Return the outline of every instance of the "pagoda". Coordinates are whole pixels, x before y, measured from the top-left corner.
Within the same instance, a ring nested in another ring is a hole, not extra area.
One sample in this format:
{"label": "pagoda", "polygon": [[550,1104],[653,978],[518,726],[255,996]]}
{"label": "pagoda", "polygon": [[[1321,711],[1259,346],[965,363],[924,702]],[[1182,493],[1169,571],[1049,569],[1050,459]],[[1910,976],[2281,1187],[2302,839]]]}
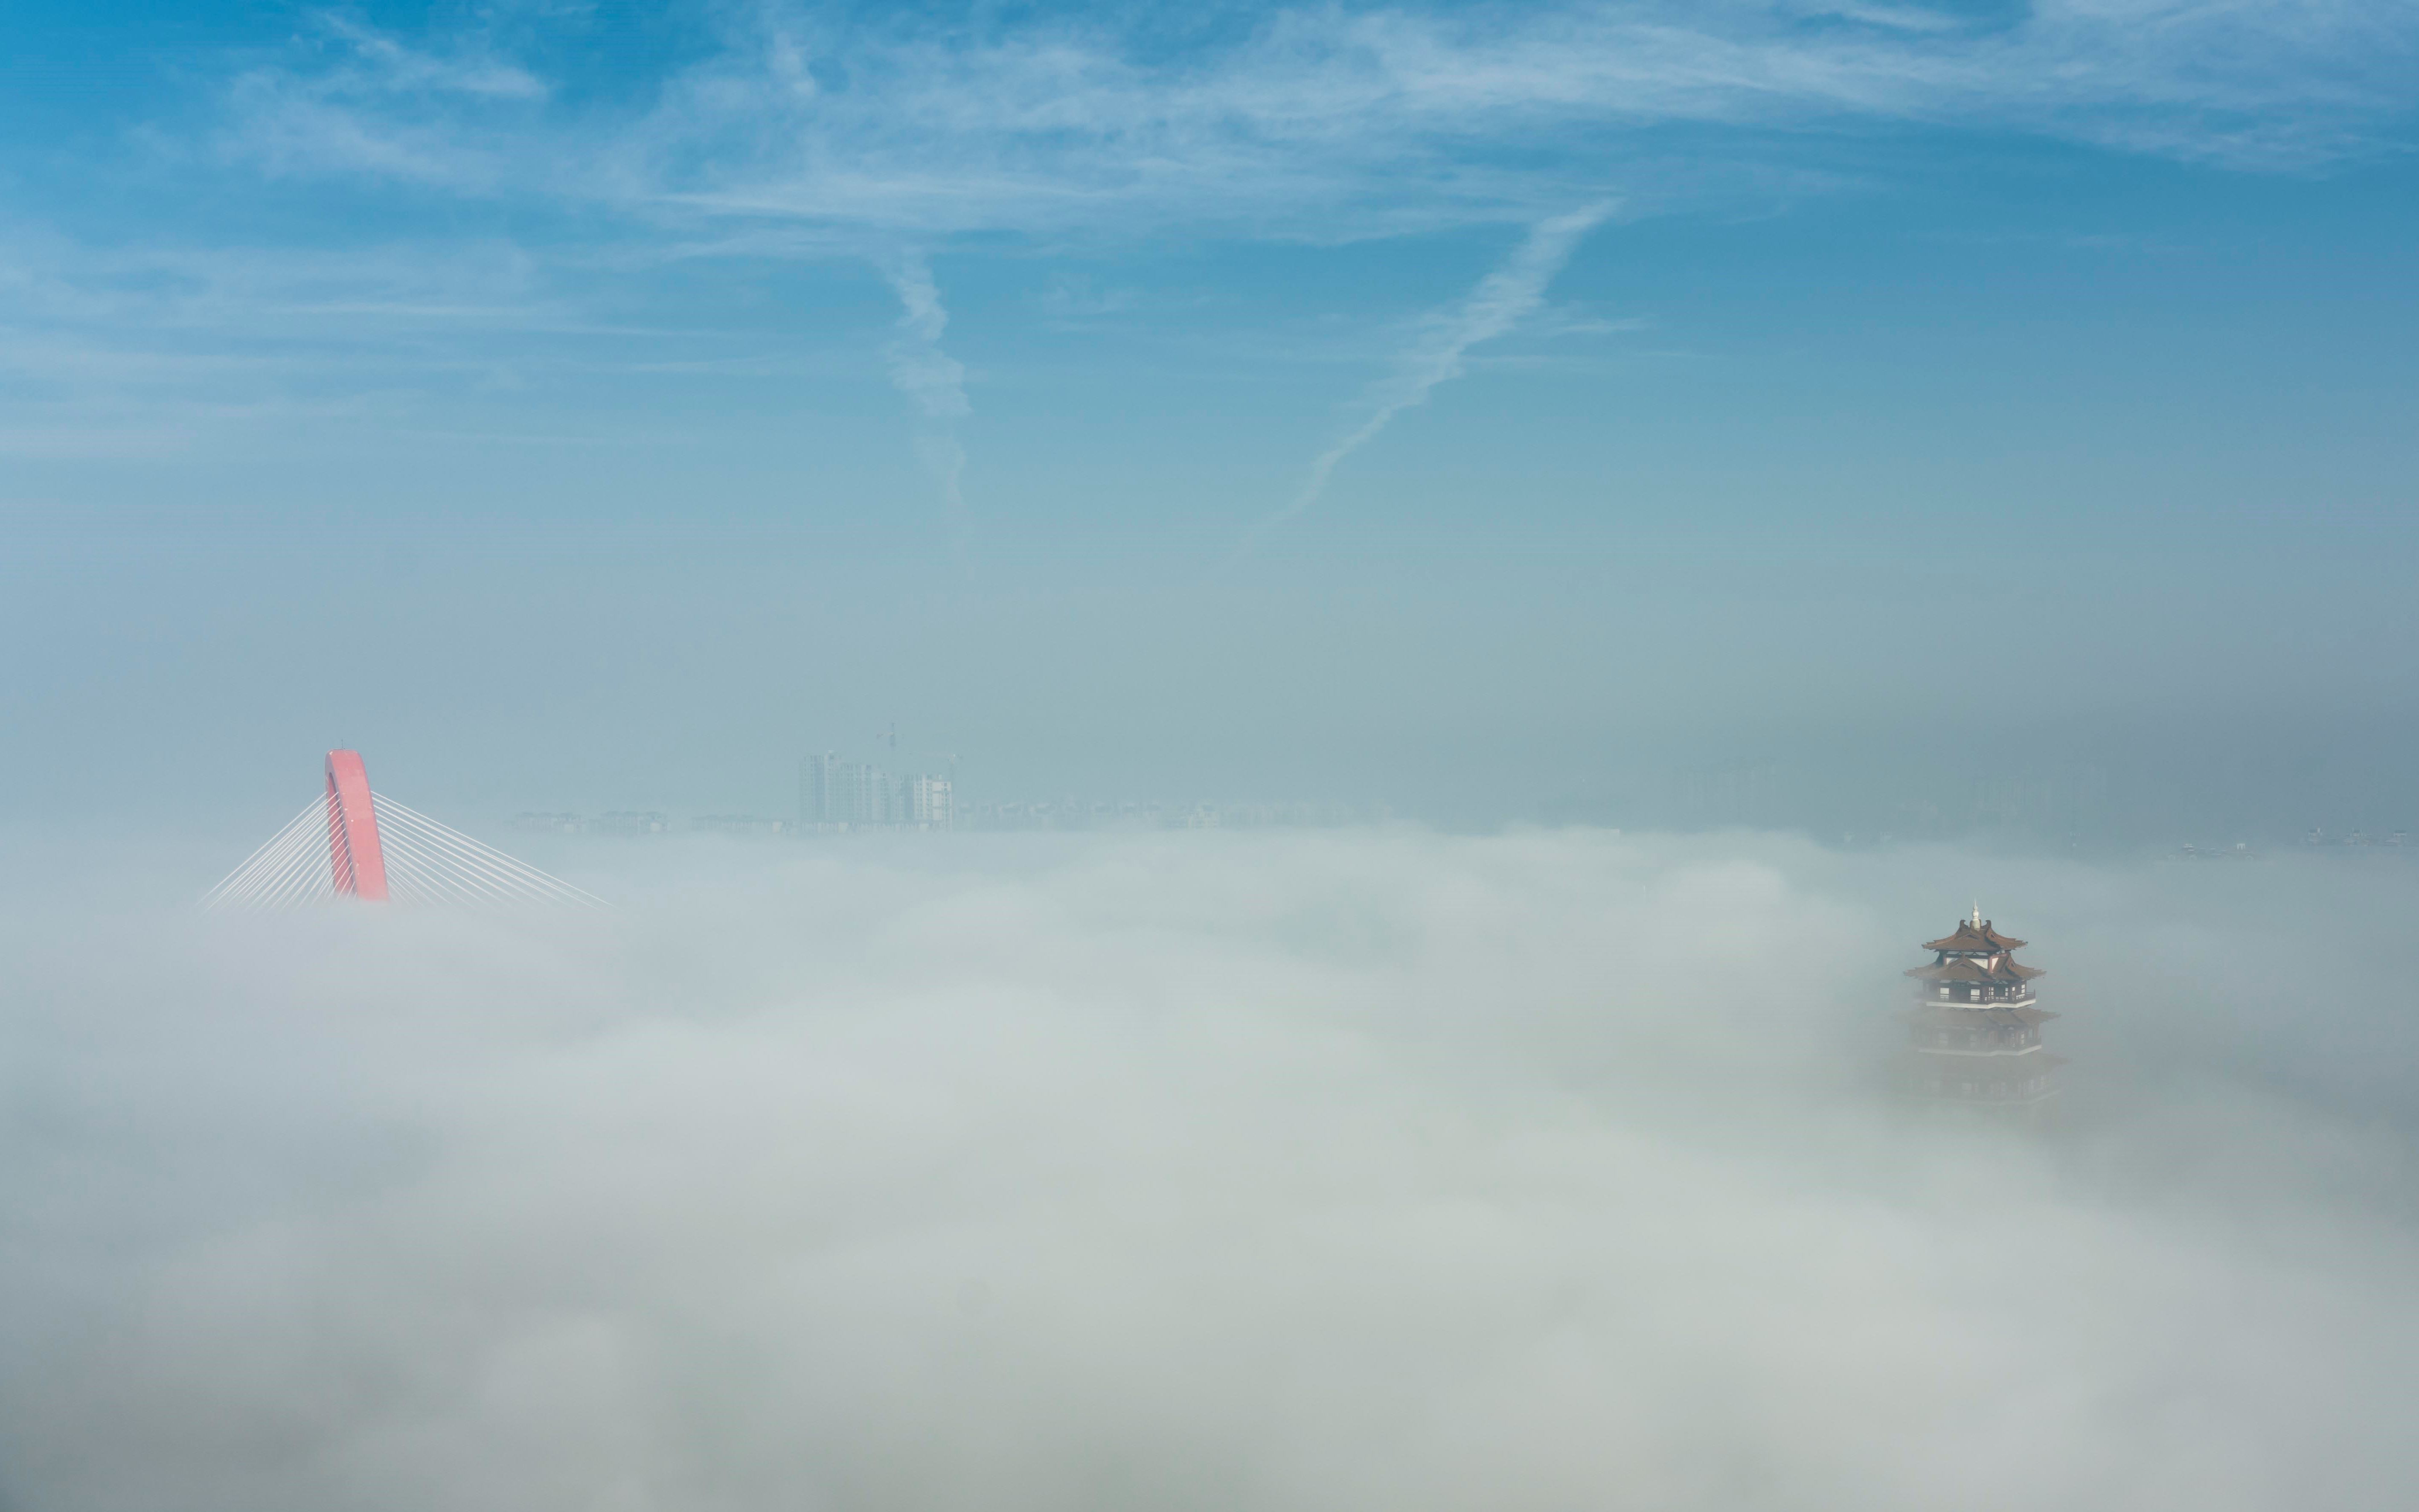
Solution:
{"label": "pagoda", "polygon": [[2032,983],[2043,971],[2016,962],[2013,953],[2027,942],[2002,935],[1977,909],[1948,936],[1924,943],[1922,949],[1935,953],[1934,963],[1906,971],[1918,983],[1916,1006],[1909,1011],[1910,1047],[1903,1065],[1909,1092],[1931,1103],[2035,1112],[2057,1096],[2056,1070],[2064,1060],[2042,1048],[2041,1024],[2058,1015],[2039,1008]]}

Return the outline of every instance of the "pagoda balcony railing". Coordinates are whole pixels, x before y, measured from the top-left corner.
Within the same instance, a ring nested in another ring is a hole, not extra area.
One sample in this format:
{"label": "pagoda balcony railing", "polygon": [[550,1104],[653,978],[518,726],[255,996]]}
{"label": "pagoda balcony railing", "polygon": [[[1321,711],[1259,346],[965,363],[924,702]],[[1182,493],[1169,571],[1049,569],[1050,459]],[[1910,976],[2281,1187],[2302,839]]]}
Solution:
{"label": "pagoda balcony railing", "polygon": [[1948,1007],[1980,1007],[2021,1005],[2034,1001],[2036,995],[2030,987],[2004,989],[1949,985],[1943,987],[1936,986],[1920,992],[1918,998],[1921,1003]]}

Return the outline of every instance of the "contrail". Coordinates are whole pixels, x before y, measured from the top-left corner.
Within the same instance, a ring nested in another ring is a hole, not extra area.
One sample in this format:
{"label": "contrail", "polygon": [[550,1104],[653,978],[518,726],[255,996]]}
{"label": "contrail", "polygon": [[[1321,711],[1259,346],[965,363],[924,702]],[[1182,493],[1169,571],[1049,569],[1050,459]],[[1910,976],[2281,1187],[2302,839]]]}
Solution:
{"label": "contrail", "polygon": [[1319,499],[1338,463],[1379,434],[1399,412],[1423,403],[1437,386],[1463,373],[1463,355],[1472,346],[1502,334],[1537,308],[1547,288],[1585,234],[1612,212],[1613,204],[1605,201],[1537,223],[1518,249],[1456,307],[1435,321],[1423,338],[1399,356],[1394,373],[1370,388],[1362,399],[1366,411],[1359,424],[1315,459],[1302,486],[1290,503],[1252,529],[1236,553],[1245,555],[1265,533],[1305,512]]}
{"label": "contrail", "polygon": [[939,346],[948,319],[927,259],[919,253],[908,252],[880,266],[903,308],[886,355],[890,378],[895,387],[913,403],[928,424],[916,440],[919,456],[941,486],[955,549],[963,556],[965,548],[965,521],[962,483],[966,455],[957,434],[957,424],[970,412],[964,386],[965,368]]}

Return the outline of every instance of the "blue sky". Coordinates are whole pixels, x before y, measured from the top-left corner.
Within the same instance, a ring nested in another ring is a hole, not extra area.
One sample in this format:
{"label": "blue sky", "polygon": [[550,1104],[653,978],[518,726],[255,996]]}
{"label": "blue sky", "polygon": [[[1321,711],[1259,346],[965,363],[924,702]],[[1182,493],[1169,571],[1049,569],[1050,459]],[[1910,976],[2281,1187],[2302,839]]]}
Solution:
{"label": "blue sky", "polygon": [[0,505],[9,512],[10,788],[27,811],[90,811],[144,780],[166,801],[282,809],[286,754],[348,739],[462,805],[779,807],[795,750],[855,743],[895,719],[1009,797],[1061,790],[1380,796],[1476,818],[1617,812],[1638,774],[1772,762],[1949,785],[2037,763],[2196,774],[2173,824],[2390,823],[2413,717],[2411,512],[2419,11],[2407,5],[2112,3],[1966,7],[1760,5],[1433,8],[708,7],[12,8],[0,136]]}

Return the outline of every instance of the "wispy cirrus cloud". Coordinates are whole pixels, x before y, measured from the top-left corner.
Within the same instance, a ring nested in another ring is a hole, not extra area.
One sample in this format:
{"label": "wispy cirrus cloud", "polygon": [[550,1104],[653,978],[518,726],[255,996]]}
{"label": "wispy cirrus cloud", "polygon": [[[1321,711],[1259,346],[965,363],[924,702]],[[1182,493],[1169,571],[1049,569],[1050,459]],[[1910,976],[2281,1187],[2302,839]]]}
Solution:
{"label": "wispy cirrus cloud", "polygon": [[221,161],[289,176],[363,175],[442,189],[492,190],[514,183],[529,154],[523,136],[530,108],[547,100],[552,87],[531,69],[497,54],[478,37],[448,39],[436,47],[416,47],[342,14],[322,13],[297,57],[284,64],[248,68],[229,82],[225,95],[230,125],[211,142]]}
{"label": "wispy cirrus cloud", "polygon": [[[208,246],[163,240],[99,250],[40,228],[10,227],[0,240],[0,455],[70,456],[154,454],[205,445],[212,437],[256,438],[347,422],[381,427],[403,421],[427,394],[511,385],[518,373],[703,371],[774,359],[755,334],[603,317],[552,283],[537,258],[505,239],[414,239],[347,247]],[[815,358],[789,351],[775,371],[789,377]]]}
{"label": "wispy cirrus cloud", "polygon": [[348,17],[324,12],[316,20],[327,35],[350,53],[349,61],[328,75],[328,83],[345,85],[353,92],[394,95],[439,94],[499,100],[540,100],[550,92],[546,83],[527,69],[501,58],[473,40],[438,52],[418,50]]}
{"label": "wispy cirrus cloud", "polygon": [[881,270],[903,307],[886,358],[891,382],[916,408],[924,426],[917,440],[919,456],[939,486],[956,548],[963,556],[965,530],[963,479],[966,458],[957,426],[971,410],[965,392],[965,367],[941,347],[948,317],[926,256],[911,251],[886,260]]}
{"label": "wispy cirrus cloud", "polygon": [[[985,238],[1115,252],[1165,237],[1337,242],[1475,226],[1535,226],[1577,204],[1618,195],[1629,214],[1799,197],[1865,176],[1852,141],[1873,129],[2021,132],[2248,169],[2302,170],[2406,142],[2419,89],[2419,13],[2376,0],[2055,0],[1995,19],[1930,7],[1620,0],[1457,11],[1412,7],[1272,8],[1179,36],[1112,9],[1006,21],[990,12],[888,17],[835,7],[782,5],[660,25],[687,43],[649,56],[599,46],[571,11],[393,31],[347,16],[320,17],[281,55],[231,60],[194,128],[134,133],[189,171],[265,181],[272,193],[391,195],[409,239],[455,236],[450,203],[503,211],[533,263],[532,301],[562,301],[572,288],[697,260],[893,261],[900,246],[951,250]],[[37,324],[77,301],[110,341],[149,340],[152,325],[110,322],[128,297],[79,257],[42,288],[0,286],[0,324]],[[277,265],[300,246],[324,255],[359,222],[351,206],[296,243],[224,250]],[[383,303],[380,253],[352,290],[340,269],[324,299],[330,309]],[[953,423],[926,414],[928,462],[958,496]],[[911,301],[890,361],[939,368]],[[264,319],[291,301],[256,290]],[[498,304],[500,329],[525,317]],[[494,241],[492,221],[464,244]]]}
{"label": "wispy cirrus cloud", "polygon": [[1291,501],[1247,534],[1240,549],[1246,552],[1269,532],[1309,510],[1323,494],[1338,464],[1378,436],[1400,412],[1424,403],[1438,386],[1460,375],[1470,348],[1503,334],[1541,306],[1548,285],[1568,260],[1581,238],[1612,212],[1610,203],[1599,203],[1538,222],[1508,258],[1488,275],[1458,304],[1431,317],[1417,339],[1397,357],[1393,372],[1363,394],[1358,421],[1313,460],[1303,484]]}
{"label": "wispy cirrus cloud", "polygon": [[[1271,9],[1235,41],[1173,50],[1107,16],[1033,24],[876,24],[815,8],[781,11],[659,80],[635,115],[548,115],[537,67],[489,61],[478,52],[413,49],[357,27],[338,31],[337,55],[245,74],[230,95],[225,150],[290,172],[306,168],[604,202],[653,218],[792,222],[914,232],[1116,230],[1173,224],[1346,237],[1465,220],[1533,220],[1579,178],[1644,193],[1656,173],[1625,136],[1641,127],[1695,125],[1790,135],[1860,118],[2024,131],[2254,168],[2303,166],[2378,145],[2419,101],[2419,23],[2406,7],[2355,4],[2068,3],[1994,25],[1922,8],[1592,4],[1446,13],[1410,9]],[[1698,161],[1744,151],[1735,140],[1688,154]]]}

